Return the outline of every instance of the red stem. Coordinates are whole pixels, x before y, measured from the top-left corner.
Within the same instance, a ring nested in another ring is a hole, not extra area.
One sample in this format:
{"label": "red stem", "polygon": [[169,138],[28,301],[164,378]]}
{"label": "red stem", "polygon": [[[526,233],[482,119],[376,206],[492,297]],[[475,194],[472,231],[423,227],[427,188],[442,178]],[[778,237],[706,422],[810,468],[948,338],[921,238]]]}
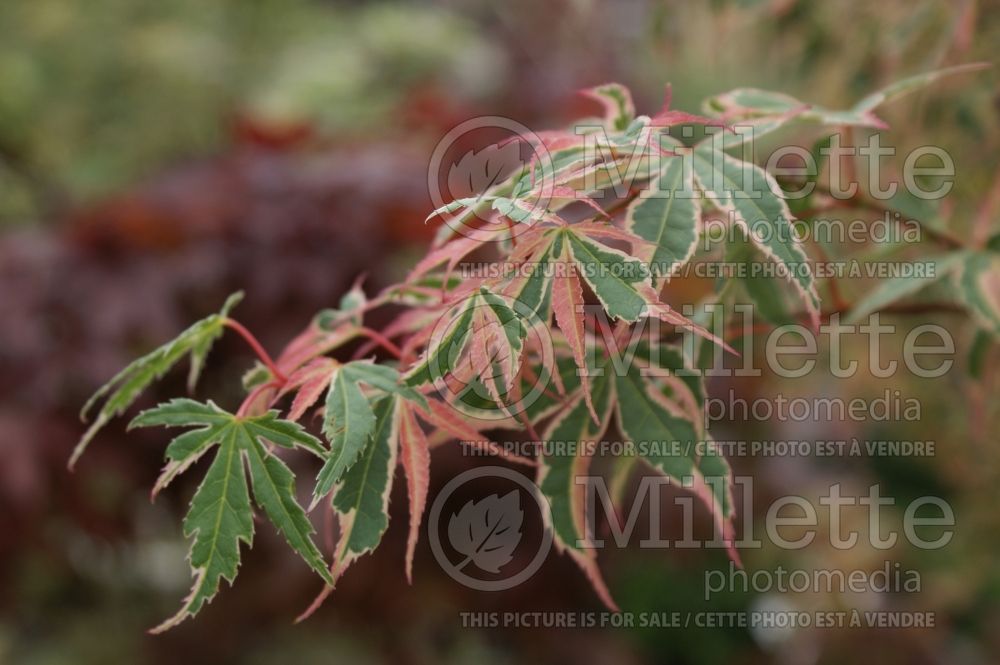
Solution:
{"label": "red stem", "polygon": [[377,343],[388,351],[398,359],[402,357],[402,350],[394,343],[382,334],[372,329],[365,327],[359,327],[359,333]]}
{"label": "red stem", "polygon": [[240,334],[257,355],[260,360],[267,368],[275,379],[283,384],[287,382],[287,377],[279,370],[271,357],[251,332],[238,322],[230,318],[226,318],[223,324]]}
{"label": "red stem", "polygon": [[513,221],[508,217],[506,219],[506,223],[509,234],[510,232],[511,246],[512,248],[516,247],[516,235],[514,231]]}

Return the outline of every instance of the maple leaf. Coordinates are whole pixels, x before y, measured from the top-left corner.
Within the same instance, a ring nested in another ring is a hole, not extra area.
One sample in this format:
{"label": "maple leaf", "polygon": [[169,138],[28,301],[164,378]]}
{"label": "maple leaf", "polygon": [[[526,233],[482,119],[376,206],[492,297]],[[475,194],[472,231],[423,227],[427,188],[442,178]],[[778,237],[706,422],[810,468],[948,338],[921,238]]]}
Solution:
{"label": "maple leaf", "polygon": [[549,221],[562,225],[567,224],[564,220],[545,207],[524,199],[500,197],[493,201],[492,208],[501,215],[515,222],[529,225],[536,222]]}
{"label": "maple leaf", "polygon": [[369,439],[358,456],[363,463],[350,466],[341,479],[334,495],[333,505],[340,516],[341,534],[333,564],[334,575],[338,577],[355,558],[375,548],[388,525],[388,499],[397,452],[399,427],[395,414],[398,402],[395,397],[389,396],[376,401],[372,410],[375,417],[375,425]]}
{"label": "maple leaf", "polygon": [[[546,233],[537,232],[524,239],[509,259],[510,263],[519,267],[503,286],[498,286],[501,293],[520,305],[522,309],[529,313],[528,316],[541,325],[547,325],[550,319],[551,299],[551,285],[552,273],[546,269],[551,260],[552,242]],[[526,265],[531,265],[533,269],[525,269]]]}
{"label": "maple leaf", "polygon": [[[701,404],[705,396],[699,378],[691,377],[671,384],[673,396],[669,397],[651,374],[639,363],[633,363],[616,375],[616,419],[623,434],[631,441],[660,442],[668,445],[647,448],[652,454],[642,454],[642,459],[655,469],[694,491],[707,506],[734,562],[739,563],[739,557],[734,546],[732,479],[729,465],[702,429],[700,414],[684,407],[686,403]],[[685,368],[683,354],[678,350],[661,346],[656,348],[656,365],[673,373]],[[647,345],[636,345],[636,357],[650,363],[652,348]]]}
{"label": "maple leaf", "polygon": [[399,395],[421,404],[427,404],[423,396],[408,387],[399,384],[399,372],[391,367],[375,364],[369,361],[355,361],[335,368],[331,374],[324,415],[323,432],[330,442],[330,448],[323,467],[318,474],[311,507],[332,491],[335,486],[362,455],[377,430],[377,418],[370,405],[370,400],[362,390],[361,385],[365,384],[389,394]]}
{"label": "maple leaf", "polygon": [[686,169],[682,159],[669,159],[663,170],[629,206],[626,213],[625,230],[645,240],[650,241],[649,245],[636,247],[636,256],[648,264],[655,275],[667,278],[680,266],[686,263],[694,253],[701,227],[701,203],[694,190],[694,180],[690,169]]}
{"label": "maple leaf", "polygon": [[[664,242],[660,235],[668,222],[669,211],[643,216],[633,226],[639,225],[646,238],[604,223],[580,222],[565,228],[544,230],[531,237],[531,250],[524,259],[546,264],[529,277],[514,277],[504,289],[506,293],[526,298],[529,309],[545,304],[545,321],[550,306],[577,364],[579,378],[583,385],[584,401],[596,422],[597,418],[590,396],[587,377],[590,371],[586,365],[586,340],[582,283],[586,282],[608,316],[633,323],[642,316],[654,316],[668,323],[687,328],[733,352],[722,340],[662,303],[652,284],[649,263],[605,244],[603,238],[627,242],[654,258]],[[696,226],[696,221],[689,217],[689,223]]]}
{"label": "maple leaf", "polygon": [[[924,276],[917,277],[909,276],[881,281],[879,285],[858,301],[844,320],[848,323],[856,323],[864,320],[872,313],[887,305],[912,295],[942,279],[960,270],[967,277],[958,283],[968,284],[968,275],[975,271],[978,263],[974,255],[967,251],[961,250],[942,255],[924,257],[928,266],[932,266]],[[960,289],[960,295],[969,295],[968,289]]]}
{"label": "maple leaf", "polygon": [[371,408],[374,424],[357,456],[357,463],[351,465],[343,472],[336,485],[331,504],[338,517],[340,535],[327,578],[327,584],[313,602],[296,620],[301,621],[311,615],[332,592],[336,581],[355,559],[377,548],[389,523],[388,504],[399,446],[400,421],[396,414],[402,399],[397,395],[388,395],[377,400]]}
{"label": "maple leaf", "polygon": [[341,300],[339,309],[324,309],[316,315],[305,330],[288,343],[276,361],[277,366],[285,373],[291,375],[308,363],[338,348],[357,337],[360,333],[361,320],[368,304],[360,287],[356,284]]}
{"label": "maple leaf", "polygon": [[407,283],[415,283],[432,269],[439,266],[443,263],[446,265],[445,272],[446,276],[451,273],[462,258],[481,246],[486,241],[478,236],[462,236],[432,251],[417,263],[406,278]]}
{"label": "maple leaf", "polygon": [[731,214],[733,219],[744,231],[753,244],[769,258],[785,267],[788,280],[795,288],[806,307],[814,329],[818,330],[820,301],[816,289],[814,275],[793,224],[794,219],[773,176],[754,164],[740,160],[718,150],[707,141],[695,147],[693,154],[694,175],[709,201],[721,211]]}
{"label": "maple leaf", "polygon": [[212,449],[216,449],[216,455],[194,497],[184,522],[184,535],[192,540],[190,559],[195,579],[191,592],[178,612],[150,632],[159,633],[194,615],[217,594],[222,578],[233,584],[240,564],[240,542],[251,546],[254,534],[253,515],[246,475],[249,471],[255,501],[293,549],[325,580],[333,582],[322,555],[312,539],[314,529],[295,497],[294,476],[289,468],[269,451],[266,444],[287,448],[299,447],[320,456],[324,453],[323,445],[294,422],[279,420],[276,410],[252,418],[228,413],[211,402],[203,403],[188,399],[175,399],[141,413],[130,423],[129,428],[157,426],[195,428],[173,439],[166,451],[168,463],[157,485],[161,487]]}
{"label": "maple leaf", "polygon": [[623,85],[616,83],[608,83],[578,91],[582,95],[596,101],[604,108],[604,120],[607,127],[612,130],[624,130],[635,117],[635,106],[630,91]]}
{"label": "maple leaf", "polygon": [[185,356],[190,356],[190,368],[188,380],[188,390],[193,390],[208,354],[215,340],[221,336],[227,316],[243,297],[242,292],[236,292],[228,297],[220,311],[193,324],[174,339],[128,365],[92,395],[81,410],[81,419],[86,423],[88,411],[107,395],[94,421],[84,434],[72,453],[68,465],[71,470],[99,430],[114,417],[123,413],[149,385],[163,376]]}
{"label": "maple leaf", "polygon": [[462,363],[467,363],[472,375],[480,376],[493,397],[500,405],[519,369],[527,330],[525,319],[506,298],[482,286],[456,306],[446,311],[440,324],[431,332],[423,356],[405,373],[404,380],[409,386],[440,383],[450,374],[455,374]]}
{"label": "maple leaf", "polygon": [[607,430],[616,398],[609,371],[594,379],[593,400],[599,417],[595,420],[591,420],[592,407],[588,408],[579,392],[551,422],[543,435],[543,441],[560,443],[545,452],[540,461],[537,484],[549,503],[547,525],[553,532],[555,545],[560,552],[567,553],[583,571],[600,599],[611,611],[619,611],[597,567],[596,554],[590,541],[585,524],[585,486],[577,480],[587,475],[591,459],[586,446],[587,442],[599,439]]}
{"label": "maple leaf", "polygon": [[[410,519],[405,566],[407,578],[412,580],[412,563],[422,515],[425,508],[429,478],[429,443],[415,416],[460,438],[468,437],[473,442],[483,442],[484,436],[465,422],[449,407],[439,402],[424,399],[413,392],[397,386],[391,393],[377,399],[371,407],[375,424],[355,463],[349,466],[336,483],[332,503],[340,525],[340,535],[330,572],[334,583],[353,561],[376,548],[389,524],[388,502],[397,457],[401,456],[410,502]],[[333,591],[333,583],[329,583],[297,620],[303,620],[312,614]],[[389,374],[376,369],[383,376],[380,380],[367,377],[389,390]],[[534,465],[532,461],[510,455],[509,460]]]}
{"label": "maple leaf", "polygon": [[595,237],[601,232],[590,229],[575,229],[564,232],[563,241],[579,273],[591,289],[609,317],[635,323],[645,312],[649,303],[641,288],[650,285],[650,270],[644,262],[624,252],[604,244]]}
{"label": "maple leaf", "polygon": [[564,269],[561,274],[553,278],[552,291],[552,307],[556,321],[570,348],[579,371],[578,375],[583,387],[583,393],[586,405],[596,423],[599,419],[593,405],[589,383],[589,371],[586,364],[586,337],[583,312],[583,292],[575,264],[572,262],[568,243],[560,241],[559,255]]}
{"label": "maple leaf", "polygon": [[322,394],[328,387],[335,370],[339,363],[329,357],[319,357],[307,362],[297,370],[290,374],[278,394],[278,399],[291,392],[296,393],[287,415],[288,420],[298,421],[310,407],[316,403]]}
{"label": "maple leaf", "polygon": [[[782,117],[785,122],[794,118],[812,121],[831,126],[864,127],[887,129],[888,125],[873,112],[876,108],[937,81],[947,76],[981,70],[990,67],[989,63],[968,63],[919,74],[900,80],[866,96],[849,108],[843,110],[829,109],[818,105],[805,103],[787,94],[753,88],[738,88],[706,99],[702,104],[705,111],[732,119],[772,118]],[[798,109],[799,113],[790,113]]]}
{"label": "maple leaf", "polygon": [[524,319],[515,312],[502,297],[484,288],[479,293],[480,304],[475,307],[470,325],[469,350],[468,354],[471,371],[479,376],[495,402],[503,408],[503,397],[510,389],[520,368],[521,358],[527,331]]}
{"label": "maple leaf", "polygon": [[410,517],[405,563],[406,579],[412,584],[412,570],[415,548],[418,540],[422,514],[425,508],[429,484],[430,462],[429,444],[423,430],[415,417],[412,404],[403,402],[400,406],[398,427],[400,454],[407,483]]}
{"label": "maple leaf", "polygon": [[770,276],[754,274],[751,266],[760,264],[766,258],[750,242],[738,227],[727,240],[725,260],[732,265],[742,267],[731,279],[742,286],[746,294],[756,308],[756,313],[774,325],[786,325],[798,323],[782,289],[779,282]]}

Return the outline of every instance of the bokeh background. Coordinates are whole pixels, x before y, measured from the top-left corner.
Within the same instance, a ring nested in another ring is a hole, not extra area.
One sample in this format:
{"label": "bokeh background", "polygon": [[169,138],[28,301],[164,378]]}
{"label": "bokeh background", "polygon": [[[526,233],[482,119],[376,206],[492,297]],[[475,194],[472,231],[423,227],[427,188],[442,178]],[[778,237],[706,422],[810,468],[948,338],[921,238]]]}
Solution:
{"label": "bokeh background", "polygon": [[[465,0],[362,2],[307,0],[175,0],[6,0],[0,11],[0,663],[448,663],[581,662],[604,663],[992,663],[1000,658],[1000,448],[995,352],[936,381],[858,379],[833,387],[820,376],[794,390],[880,396],[886,386],[925,399],[922,423],[843,425],[836,437],[936,439],[935,458],[734,459],[735,470],[755,475],[759,510],[776,494],[820,495],[835,481],[861,495],[875,482],[901,503],[927,493],[947,498],[960,521],[952,544],[937,552],[896,548],[887,557],[923,573],[921,593],[871,598],[733,593],[708,604],[701,600],[703,572],[727,565],[722,553],[625,550],[600,555],[618,603],[630,611],[769,608],[934,610],[939,621],[935,630],[483,630],[461,628],[460,611],[599,610],[598,602],[571,562],[554,554],[531,581],[503,595],[466,590],[445,576],[421,542],[412,588],[404,579],[405,499],[394,496],[392,523],[382,548],[357,563],[325,607],[306,624],[290,625],[317,590],[317,581],[268,529],[261,529],[237,581],[193,621],[155,639],[144,631],[172,612],[189,583],[179,519],[194,487],[190,477],[150,505],[147,495],[162,457],[163,432],[125,435],[120,422],[104,431],[73,475],[64,464],[81,431],[76,412],[86,397],[127,361],[161,342],[241,288],[249,294],[237,316],[276,350],[319,308],[332,305],[362,271],[372,290],[401,276],[428,242],[426,172],[432,146],[459,121],[480,114],[506,115],[537,129],[560,124],[588,108],[574,90],[614,79],[632,87],[641,111],[657,109],[665,81],[673,82],[675,107],[696,112],[703,97],[742,85],[776,89],[813,102],[841,107],[902,76],[962,62],[999,60],[1000,4],[985,0],[716,0],[709,2],[634,0]],[[963,238],[986,207],[999,164],[998,75],[991,71],[943,83],[885,109],[890,141],[902,148],[933,142],[954,155],[958,173],[953,193],[932,214]],[[880,566],[886,555],[812,547],[796,553],[766,550],[744,553],[748,568]],[[219,344],[200,392],[231,403],[251,358],[237,339]],[[719,427],[717,438],[830,438],[820,426],[737,422]],[[445,448],[434,453],[431,496],[452,474],[480,462]],[[782,390],[779,380],[712,385],[752,398]],[[967,319],[951,313],[927,317],[954,329],[962,354],[972,336]],[[172,375],[142,400],[143,406],[182,392],[182,379]]]}

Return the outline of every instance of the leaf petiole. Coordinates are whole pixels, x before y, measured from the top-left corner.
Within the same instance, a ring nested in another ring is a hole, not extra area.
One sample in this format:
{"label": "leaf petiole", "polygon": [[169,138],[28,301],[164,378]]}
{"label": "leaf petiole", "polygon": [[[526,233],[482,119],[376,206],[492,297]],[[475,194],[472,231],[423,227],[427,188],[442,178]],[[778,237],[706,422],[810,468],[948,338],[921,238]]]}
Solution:
{"label": "leaf petiole", "polygon": [[252,333],[236,320],[226,317],[223,322],[225,326],[237,332],[248,344],[253,350],[260,360],[267,368],[276,380],[283,384],[288,380],[284,373],[280,371],[271,357]]}

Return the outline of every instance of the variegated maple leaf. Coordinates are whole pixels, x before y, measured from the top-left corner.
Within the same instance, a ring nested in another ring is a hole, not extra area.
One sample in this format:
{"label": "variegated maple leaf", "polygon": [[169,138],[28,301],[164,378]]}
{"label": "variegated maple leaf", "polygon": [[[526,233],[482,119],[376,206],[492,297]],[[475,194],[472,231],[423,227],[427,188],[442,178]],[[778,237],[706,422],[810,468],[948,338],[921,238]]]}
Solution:
{"label": "variegated maple leaf", "polygon": [[274,411],[259,416],[249,417],[230,414],[210,402],[202,403],[187,399],[176,399],[138,414],[129,427],[195,427],[174,439],[166,449],[167,464],[156,485],[160,489],[214,448],[216,454],[191,502],[190,509],[184,521],[184,535],[192,540],[190,559],[195,578],[194,586],[178,613],[150,631],[161,632],[194,615],[216,595],[222,578],[233,584],[240,562],[240,543],[253,544],[254,524],[246,473],[249,472],[255,501],[293,549],[325,580],[332,582],[322,555],[312,539],[314,529],[296,499],[294,476],[289,468],[268,449],[270,444],[289,449],[299,447],[321,457],[325,452],[321,443],[295,423],[279,419]]}
{"label": "variegated maple leaf", "polygon": [[521,357],[527,332],[527,323],[523,314],[519,313],[508,298],[482,287],[447,310],[429,335],[423,355],[407,372],[403,379],[410,386],[441,383],[449,374],[455,374],[465,364],[471,375],[480,377],[494,399],[501,405],[521,366]]}
{"label": "variegated maple leaf", "polygon": [[426,404],[424,397],[407,386],[401,385],[399,373],[394,368],[365,361],[354,361],[335,368],[330,375],[325,408],[323,430],[330,443],[330,449],[324,464],[317,477],[313,498],[313,507],[339,483],[350,469],[364,454],[372,439],[378,435],[379,424],[377,416],[370,404],[370,397],[363,392],[362,385],[367,385],[389,395],[397,396],[422,404]]}
{"label": "variegated maple leaf", "polygon": [[177,337],[130,364],[103,386],[87,401],[81,412],[81,419],[86,420],[88,412],[104,397],[104,401],[95,420],[85,433],[72,453],[69,463],[71,469],[99,430],[113,418],[128,409],[149,385],[160,378],[185,356],[190,356],[190,368],[188,380],[189,390],[194,388],[212,345],[221,335],[229,313],[243,298],[242,291],[229,296],[219,313],[211,315],[193,324]]}

